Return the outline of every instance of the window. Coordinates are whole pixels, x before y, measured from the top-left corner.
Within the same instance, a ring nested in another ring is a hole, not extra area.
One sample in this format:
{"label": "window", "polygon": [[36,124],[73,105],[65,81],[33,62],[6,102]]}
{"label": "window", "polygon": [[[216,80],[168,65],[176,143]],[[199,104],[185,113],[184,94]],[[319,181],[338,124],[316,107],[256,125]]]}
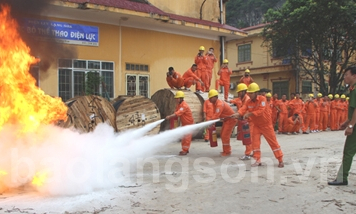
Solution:
{"label": "window", "polygon": [[149,76],[147,75],[141,75],[127,74],[126,77],[126,87],[127,95],[133,96],[137,95],[141,95],[147,97],[149,96]]}
{"label": "window", "polygon": [[302,93],[311,93],[312,91],[312,83],[311,81],[303,80],[302,83]]}
{"label": "window", "polygon": [[106,98],[114,98],[114,63],[112,62],[93,61],[85,60],[59,59],[58,63],[59,69],[58,78],[59,96],[65,101],[72,98],[76,96],[82,96],[88,94],[100,95]]}
{"label": "window", "polygon": [[278,82],[273,82],[272,85],[272,90],[273,94],[277,93],[279,98],[280,100],[282,96],[282,95],[286,95],[288,99],[289,97],[289,82],[287,81],[276,81]]}
{"label": "window", "polygon": [[247,62],[251,61],[251,44],[245,44],[247,45],[242,45],[238,46],[238,62]]}
{"label": "window", "polygon": [[148,65],[136,64],[130,63],[126,63],[126,70],[129,71],[143,71],[147,72],[149,71],[149,67]]}

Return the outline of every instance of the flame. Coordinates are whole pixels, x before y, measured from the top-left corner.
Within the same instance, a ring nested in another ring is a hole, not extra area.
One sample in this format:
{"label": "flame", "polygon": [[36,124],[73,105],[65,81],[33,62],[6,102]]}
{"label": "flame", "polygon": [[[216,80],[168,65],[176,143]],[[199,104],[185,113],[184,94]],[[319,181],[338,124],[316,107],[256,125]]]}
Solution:
{"label": "flame", "polygon": [[39,187],[42,186],[43,186],[44,182],[47,180],[47,176],[48,176],[46,172],[37,172],[32,181],[32,184]]}
{"label": "flame", "polygon": [[3,176],[9,174],[5,171],[0,170],[0,176]]}
{"label": "flame", "polygon": [[0,130],[7,124],[13,124],[20,125],[20,132],[25,133],[36,131],[41,124],[50,124],[60,120],[66,121],[67,117],[67,108],[60,98],[54,98],[44,94],[44,92],[35,85],[35,80],[29,72],[30,65],[38,62],[39,60],[29,54],[30,50],[21,38],[17,30],[18,26],[17,22],[10,17],[10,7],[6,5],[0,5],[0,93]]}

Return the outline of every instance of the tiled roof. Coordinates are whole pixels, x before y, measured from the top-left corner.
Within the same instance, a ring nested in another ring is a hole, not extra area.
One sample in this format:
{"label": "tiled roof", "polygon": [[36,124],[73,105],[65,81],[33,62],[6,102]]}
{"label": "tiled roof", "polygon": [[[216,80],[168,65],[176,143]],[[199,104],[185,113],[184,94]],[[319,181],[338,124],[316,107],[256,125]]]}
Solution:
{"label": "tiled roof", "polygon": [[190,17],[167,13],[148,3],[143,0],[62,0],[65,1],[82,4],[87,3],[112,7],[124,9],[141,12],[148,13],[156,14],[166,16],[173,20],[184,21],[208,26],[222,28],[227,30],[240,32],[245,33],[244,31],[225,24],[224,25],[219,23]]}
{"label": "tiled roof", "polygon": [[266,25],[266,23],[262,23],[264,24],[259,24],[257,25],[244,28],[243,28],[240,30],[246,31],[253,30],[265,27]]}

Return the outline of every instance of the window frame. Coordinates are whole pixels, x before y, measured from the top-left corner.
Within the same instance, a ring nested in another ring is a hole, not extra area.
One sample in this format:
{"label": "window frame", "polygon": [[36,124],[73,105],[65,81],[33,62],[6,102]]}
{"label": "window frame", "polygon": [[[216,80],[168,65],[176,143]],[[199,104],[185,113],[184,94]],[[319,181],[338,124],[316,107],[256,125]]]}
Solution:
{"label": "window frame", "polygon": [[[138,95],[144,96],[148,98],[150,98],[150,75],[148,74],[137,74],[127,73],[125,76],[125,87],[126,95],[133,96]],[[128,81],[128,76],[134,76],[136,77],[135,84],[136,84],[135,95],[131,94],[129,95],[128,92],[128,84],[127,79]],[[140,85],[140,77],[147,77],[147,96],[141,94]],[[138,91],[139,93],[136,92]]]}
{"label": "window frame", "polygon": [[[238,63],[242,63],[251,62],[252,60],[252,52],[251,54],[252,44],[250,43],[246,44],[242,44],[238,45],[237,50],[238,54],[237,59],[238,57],[237,61]],[[246,47],[249,46],[249,50],[248,48],[249,54],[249,59],[246,59],[246,54],[248,53],[244,53],[247,51],[247,48],[243,49],[245,47]],[[240,48],[244,50],[241,50],[241,52],[244,52],[242,53],[241,54],[242,58],[243,57],[242,61],[240,61]]]}

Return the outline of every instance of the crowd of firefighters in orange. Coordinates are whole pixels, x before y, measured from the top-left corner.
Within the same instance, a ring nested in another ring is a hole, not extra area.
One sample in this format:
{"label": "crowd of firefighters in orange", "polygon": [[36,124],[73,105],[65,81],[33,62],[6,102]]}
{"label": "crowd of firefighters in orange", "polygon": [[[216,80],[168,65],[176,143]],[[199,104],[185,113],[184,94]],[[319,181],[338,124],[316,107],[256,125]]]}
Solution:
{"label": "crowd of firefighters in orange", "polygon": [[[204,54],[205,48],[201,45],[199,52],[195,58],[195,63],[182,76],[170,66],[166,79],[168,84],[171,88],[190,90],[191,85],[196,85],[196,93],[201,93],[208,92],[208,99],[204,103],[203,109],[205,120],[211,120],[220,119],[223,123],[220,135],[223,149],[221,156],[231,156],[230,136],[239,119],[240,120],[249,122],[249,129],[252,143],[245,144],[245,154],[239,159],[248,160],[252,157],[257,161],[252,166],[261,166],[261,150],[260,150],[261,138],[263,135],[270,146],[276,158],[279,162],[278,167],[284,167],[282,150],[276,138],[276,134],[274,128],[278,123],[278,134],[296,134],[301,133],[306,134],[317,132],[326,131],[328,127],[333,131],[339,130],[339,125],[347,119],[348,99],[345,95],[331,94],[324,96],[318,92],[316,99],[313,94],[309,94],[308,99],[304,102],[301,98],[299,93],[292,94],[289,101],[284,94],[279,100],[277,94],[272,95],[271,93],[261,92],[259,87],[250,76],[250,72],[247,68],[237,87],[237,98],[228,101],[228,94],[230,86],[230,77],[232,70],[228,68],[228,60],[224,59],[222,65],[217,73],[220,77],[216,82],[215,89],[209,90],[210,88],[214,64],[217,60],[214,54],[214,49],[210,48],[208,52]],[[194,124],[192,113],[190,107],[184,100],[184,91],[177,91],[175,96],[176,104],[176,108],[174,113],[166,117],[167,121],[175,117],[180,117],[182,126]],[[183,155],[188,155],[192,137],[193,135],[189,134],[182,139],[182,151],[178,154]],[[217,87],[222,86],[224,90],[224,101],[218,98],[219,93]],[[207,142],[211,136],[207,131],[204,138]],[[237,106],[237,113],[230,107],[231,103]]]}

